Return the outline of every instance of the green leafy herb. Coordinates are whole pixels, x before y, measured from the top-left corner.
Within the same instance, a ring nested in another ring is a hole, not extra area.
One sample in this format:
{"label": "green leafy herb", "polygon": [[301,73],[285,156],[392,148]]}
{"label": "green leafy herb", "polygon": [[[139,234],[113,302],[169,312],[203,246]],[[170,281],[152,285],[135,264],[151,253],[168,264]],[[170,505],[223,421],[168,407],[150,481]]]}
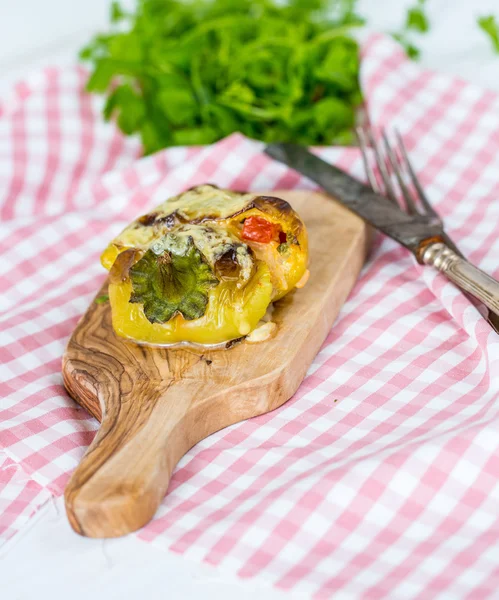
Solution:
{"label": "green leafy herb", "polygon": [[488,36],[493,46],[495,52],[499,54],[499,24],[494,15],[490,15],[488,16],[484,16],[479,18],[477,22],[479,26]]}
{"label": "green leafy herb", "polygon": [[218,281],[189,236],[180,240],[173,234],[167,234],[162,243],[148,250],[144,255],[130,270],[130,276],[133,292],[129,302],[143,304],[145,316],[152,323],[164,323],[180,313],[188,321],[204,316],[207,306],[209,289],[218,284]]}
{"label": "green leafy herb", "polygon": [[295,141],[311,144],[325,144],[351,141],[356,107],[361,101],[358,78],[359,68],[358,46],[350,30],[364,22],[355,12],[355,0],[226,0],[138,0],[135,12],[126,12],[116,1],[111,5],[111,32],[96,36],[79,55],[93,66],[86,89],[108,96],[103,113],[106,119],[114,118],[124,134],[140,134],[146,154],[170,145],[211,143],[235,131],[266,141]]}
{"label": "green leafy herb", "polygon": [[401,44],[409,58],[416,60],[420,57],[420,49],[413,43],[414,33],[421,34],[426,33],[430,28],[430,23],[427,15],[425,9],[426,0],[417,0],[416,4],[408,9],[404,25],[400,31],[392,34],[392,37]]}
{"label": "green leafy herb", "polygon": [[392,34],[392,37],[401,44],[409,58],[416,60],[420,57],[420,51],[415,45],[408,41],[407,37],[403,34]]}
{"label": "green leafy herb", "polygon": [[99,296],[94,300],[96,304],[101,304],[105,303],[109,301],[109,296],[106,294],[104,294]]}
{"label": "green leafy herb", "polygon": [[423,33],[427,32],[429,29],[429,21],[427,16],[424,11],[425,0],[418,0],[417,4],[409,9],[407,13],[405,27],[408,30],[414,30]]}
{"label": "green leafy herb", "polygon": [[125,18],[126,14],[121,7],[118,2],[114,1],[113,1],[111,5],[110,14],[110,18],[112,23],[116,23],[119,22]]}
{"label": "green leafy herb", "polygon": [[289,249],[289,244],[285,243],[278,244],[277,251],[282,254],[286,253]]}
{"label": "green leafy herb", "polygon": [[[111,5],[111,32],[97,35],[80,53],[81,59],[90,63],[92,70],[86,86],[89,91],[107,95],[104,111],[105,119],[114,118],[123,133],[140,135],[146,154],[174,145],[194,145],[211,143],[236,131],[267,142],[292,141],[310,144],[352,143],[356,109],[362,101],[358,78],[359,72],[358,47],[351,30],[365,22],[355,11],[357,0],[137,0],[136,11],[125,11],[116,0]],[[412,38],[429,30],[429,23],[425,10],[425,0],[419,0],[408,10],[403,28],[392,36],[403,45],[410,58],[418,58],[419,52]],[[499,46],[497,30],[493,17],[484,17],[480,25]]]}

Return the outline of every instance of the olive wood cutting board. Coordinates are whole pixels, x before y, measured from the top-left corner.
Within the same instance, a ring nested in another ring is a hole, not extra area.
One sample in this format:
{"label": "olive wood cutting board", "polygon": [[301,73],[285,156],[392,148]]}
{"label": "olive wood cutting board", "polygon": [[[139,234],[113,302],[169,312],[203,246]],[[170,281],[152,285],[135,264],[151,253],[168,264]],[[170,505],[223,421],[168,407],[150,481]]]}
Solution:
{"label": "olive wood cutting board", "polygon": [[[62,367],[65,385],[71,397],[101,422],[101,427],[65,489],[65,501],[68,518],[74,530],[85,536],[103,538],[120,536],[139,529],[153,517],[167,490],[170,478],[179,459],[195,444],[216,431],[235,423],[273,410],[285,403],[296,391],[313,359],[320,348],[358,276],[366,257],[370,235],[365,223],[339,204],[320,194],[302,190],[271,193],[286,200],[298,211],[308,228],[310,248],[310,278],[304,288],[294,291],[276,303],[272,318],[277,325],[277,335],[266,341],[253,344],[243,341],[226,350],[197,351],[189,349],[171,349],[139,345],[116,336],[112,328],[110,304],[92,303],[77,325],[64,354]],[[98,294],[107,292],[105,286]]]}

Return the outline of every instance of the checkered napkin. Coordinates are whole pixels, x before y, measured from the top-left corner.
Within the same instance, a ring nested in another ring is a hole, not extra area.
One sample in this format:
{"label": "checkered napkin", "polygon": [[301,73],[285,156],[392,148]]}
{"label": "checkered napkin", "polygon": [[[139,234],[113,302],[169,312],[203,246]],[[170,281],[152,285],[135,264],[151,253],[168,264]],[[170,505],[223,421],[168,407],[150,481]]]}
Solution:
{"label": "checkered napkin", "polygon": [[34,513],[38,507],[46,502],[51,498],[51,494],[27,475],[20,466],[0,452],[0,543],[4,543],[20,531]]}
{"label": "checkered napkin", "polygon": [[[434,598],[484,598],[498,593],[499,580],[499,340],[466,297],[433,270],[418,266],[408,252],[380,236],[362,275],[296,395],[281,409],[226,429],[201,442],[181,460],[156,518],[137,535],[161,547],[215,564],[242,577],[258,576],[281,588],[317,598]],[[104,246],[126,223],[170,195],[201,182],[257,190],[314,186],[295,173],[262,154],[262,144],[236,134],[208,148],[174,148],[140,160],[138,140],[124,138],[100,117],[100,101],[81,93],[84,71],[52,69],[17,87],[3,106],[0,121],[1,237],[0,298],[0,440],[4,455],[1,525],[9,536],[40,500],[37,490],[59,495],[99,425],[66,396],[61,382],[60,361],[68,337],[106,276],[97,259]],[[378,35],[364,45],[362,79],[371,119],[377,125],[396,125],[403,134],[425,188],[464,253],[488,272],[499,274],[499,96],[454,78],[426,71],[406,59],[396,44]],[[326,159],[362,178],[357,149],[321,150]],[[14,495],[4,468],[16,469],[32,482],[21,503],[7,502]]]}

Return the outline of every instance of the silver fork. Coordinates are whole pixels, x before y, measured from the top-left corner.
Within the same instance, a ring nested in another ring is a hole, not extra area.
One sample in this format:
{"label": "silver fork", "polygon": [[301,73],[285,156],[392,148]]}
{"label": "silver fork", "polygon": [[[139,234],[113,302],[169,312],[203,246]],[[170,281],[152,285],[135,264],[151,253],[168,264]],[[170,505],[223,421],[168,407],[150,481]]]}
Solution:
{"label": "silver fork", "polygon": [[[399,132],[395,130],[396,146],[391,145],[385,130],[381,131],[382,145],[376,138],[370,126],[367,125],[356,130],[365,170],[370,185],[375,192],[384,195],[397,206],[401,206],[411,215],[419,214],[428,218],[430,222],[437,224],[441,227],[443,232],[441,237],[445,244],[459,256],[464,258],[457,246],[445,232],[443,222],[441,218],[431,205],[421,185],[411,164],[402,138]],[[499,334],[499,317],[486,307],[486,319],[495,332]],[[375,165],[370,162],[368,151],[369,146],[374,151]],[[466,294],[474,302],[478,301],[471,296]]]}

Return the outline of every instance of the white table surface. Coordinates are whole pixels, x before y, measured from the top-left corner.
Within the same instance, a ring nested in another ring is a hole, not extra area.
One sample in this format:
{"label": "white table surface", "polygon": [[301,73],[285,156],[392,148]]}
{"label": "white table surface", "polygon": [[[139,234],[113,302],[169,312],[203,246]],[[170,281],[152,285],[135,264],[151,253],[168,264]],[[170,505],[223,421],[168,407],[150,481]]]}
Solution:
{"label": "white table surface", "polygon": [[[62,499],[47,503],[22,530],[0,550],[0,596],[3,600],[62,599],[123,600],[139,598],[148,599],[189,600],[193,599],[246,600],[258,593],[259,600],[273,600],[296,597],[269,587],[259,580],[241,580],[207,565],[192,562],[172,553],[167,553],[132,537],[101,541],[82,538],[73,533],[66,521]],[[63,64],[73,61],[78,49],[87,41],[92,33],[106,26],[109,0],[0,0],[0,95],[14,82],[45,64]],[[488,88],[499,90],[499,55],[493,54],[489,41],[476,25],[476,17],[493,12],[499,17],[499,0],[427,0],[432,30],[416,42],[423,51],[421,63],[430,68],[459,75]],[[386,31],[395,30],[400,26],[406,7],[415,3],[407,0],[360,0],[360,12],[368,16],[372,28]]]}

